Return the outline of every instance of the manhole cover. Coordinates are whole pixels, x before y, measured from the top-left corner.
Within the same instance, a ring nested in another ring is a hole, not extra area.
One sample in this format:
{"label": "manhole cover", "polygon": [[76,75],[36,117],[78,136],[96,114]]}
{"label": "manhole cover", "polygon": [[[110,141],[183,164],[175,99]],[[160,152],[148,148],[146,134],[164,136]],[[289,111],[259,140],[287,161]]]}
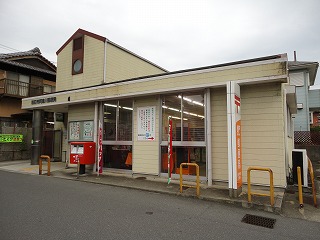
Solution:
{"label": "manhole cover", "polygon": [[253,215],[247,214],[243,217],[242,222],[258,226],[269,228],[273,229],[276,221],[276,219],[275,219],[264,217]]}

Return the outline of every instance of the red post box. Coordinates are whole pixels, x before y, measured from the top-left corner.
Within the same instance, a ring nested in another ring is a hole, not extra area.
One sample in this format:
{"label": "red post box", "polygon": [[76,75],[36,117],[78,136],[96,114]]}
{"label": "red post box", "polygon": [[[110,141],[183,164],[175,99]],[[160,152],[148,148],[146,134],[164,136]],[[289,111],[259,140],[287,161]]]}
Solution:
{"label": "red post box", "polygon": [[71,149],[70,150],[70,163],[73,164],[77,164],[79,160],[81,162],[79,163],[83,165],[90,164],[94,164],[95,162],[96,145],[95,142],[71,142],[70,145]]}

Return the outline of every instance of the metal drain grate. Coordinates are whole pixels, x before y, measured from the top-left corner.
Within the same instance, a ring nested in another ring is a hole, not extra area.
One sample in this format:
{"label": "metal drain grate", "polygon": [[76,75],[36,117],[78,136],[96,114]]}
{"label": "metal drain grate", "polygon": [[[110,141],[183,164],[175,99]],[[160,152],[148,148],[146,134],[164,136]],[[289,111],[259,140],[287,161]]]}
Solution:
{"label": "metal drain grate", "polygon": [[276,219],[275,219],[264,217],[253,215],[247,214],[242,218],[242,222],[258,226],[269,228],[273,229],[276,221]]}

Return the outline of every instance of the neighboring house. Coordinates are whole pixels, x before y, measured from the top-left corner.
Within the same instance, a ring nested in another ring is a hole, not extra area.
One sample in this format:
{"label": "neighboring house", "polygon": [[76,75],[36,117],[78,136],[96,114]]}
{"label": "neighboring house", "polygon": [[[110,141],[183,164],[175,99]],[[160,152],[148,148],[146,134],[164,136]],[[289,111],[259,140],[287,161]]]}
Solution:
{"label": "neighboring house", "polygon": [[310,122],[312,121],[312,117],[309,111],[310,106],[309,105],[309,100],[310,86],[314,85],[315,80],[319,63],[317,62],[293,61],[289,61],[288,64],[289,69],[290,85],[296,86],[297,109],[297,113],[294,119],[294,131],[310,131]]}
{"label": "neighboring house", "polygon": [[[168,179],[168,168],[174,178],[179,178],[179,167],[181,162],[198,163],[200,170],[200,178],[210,186],[215,182],[225,182],[230,191],[230,195],[237,195],[246,181],[248,167],[255,166],[272,168],[275,186],[287,187],[288,166],[293,145],[291,118],[296,111],[295,86],[289,86],[288,58],[286,54],[281,54],[185,70],[170,72],[118,45],[104,37],[79,29],[65,43],[58,51],[57,92],[46,96],[26,98],[22,100],[22,109],[34,111],[34,121],[41,121],[41,111],[63,112],[64,122],[56,123],[55,128],[63,129],[62,151],[66,151],[67,160],[73,163],[85,151],[86,141],[102,146],[96,148],[94,162],[103,167],[104,171],[115,171],[124,173],[154,175]],[[252,183],[269,185],[269,177],[266,173],[252,174]],[[172,130],[172,158],[168,165],[168,129]],[[194,175],[194,168],[183,168],[183,175]],[[33,158],[31,164],[37,164],[37,158]],[[196,176],[184,176],[193,180]]]}
{"label": "neighboring house", "polygon": [[[24,144],[19,144],[10,142],[9,135],[1,135],[0,144],[0,160],[7,160],[23,158],[30,158],[30,148],[27,148],[31,141],[31,134],[29,134],[32,125],[32,111],[25,110],[21,109],[21,99],[55,92],[56,70],[56,66],[44,57],[42,55],[39,48],[37,47],[29,51],[0,54],[0,134],[12,134],[23,133],[24,137]],[[52,113],[46,113],[43,117],[52,122],[54,121]],[[44,128],[52,128],[53,126],[44,122]],[[24,149],[24,154],[21,154],[21,149]]]}
{"label": "neighboring house", "polygon": [[308,102],[309,100],[310,123],[310,127],[319,127],[320,125],[320,89],[314,89],[309,91]]}

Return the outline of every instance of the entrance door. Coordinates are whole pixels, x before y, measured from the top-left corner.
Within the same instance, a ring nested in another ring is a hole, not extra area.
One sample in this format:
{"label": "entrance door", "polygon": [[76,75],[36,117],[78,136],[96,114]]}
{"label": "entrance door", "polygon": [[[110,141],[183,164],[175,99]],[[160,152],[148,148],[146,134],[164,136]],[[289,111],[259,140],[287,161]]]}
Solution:
{"label": "entrance door", "polygon": [[[200,169],[200,176],[205,178],[207,174],[206,154],[205,131],[205,116],[204,91],[195,91],[193,92],[187,92],[164,95],[162,97],[162,131],[161,154],[161,173],[168,173],[168,141],[169,117],[172,121],[172,160],[173,168],[171,165],[171,174],[179,174],[180,170],[180,163],[196,163]],[[186,166],[183,170],[183,175],[196,175],[195,167],[191,166]]]}
{"label": "entrance door", "polygon": [[61,161],[62,159],[62,131],[60,130],[46,130],[43,133],[42,155],[47,155],[54,159],[54,161]]}

